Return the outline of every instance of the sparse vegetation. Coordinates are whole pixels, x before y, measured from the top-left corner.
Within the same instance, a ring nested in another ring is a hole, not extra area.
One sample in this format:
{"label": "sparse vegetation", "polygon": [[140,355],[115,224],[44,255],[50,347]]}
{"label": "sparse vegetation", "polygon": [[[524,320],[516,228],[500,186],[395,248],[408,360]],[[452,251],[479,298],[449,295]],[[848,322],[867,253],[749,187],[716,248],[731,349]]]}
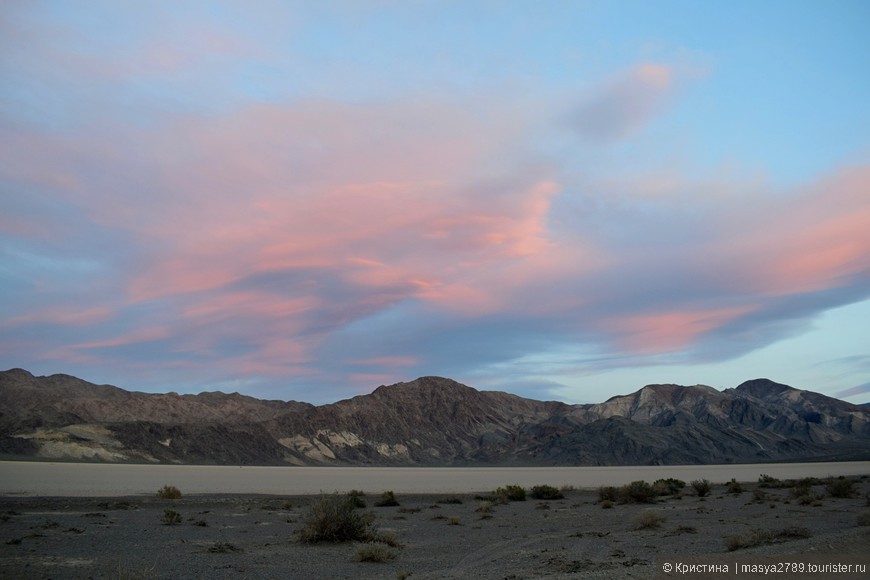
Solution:
{"label": "sparse vegetation", "polygon": [[396,558],[396,553],[391,550],[385,545],[381,543],[368,543],[358,547],[354,557],[355,560],[361,562],[368,562],[383,563],[388,562]]}
{"label": "sparse vegetation", "polygon": [[653,490],[657,496],[674,495],[679,494],[686,484],[684,481],[673,478],[669,478],[665,479],[658,479],[653,484]]}
{"label": "sparse vegetation", "polygon": [[653,510],[646,510],[639,515],[636,522],[637,524],[637,529],[648,529],[657,528],[665,521],[665,517],[661,512]]}
{"label": "sparse vegetation", "polygon": [[618,495],[618,488],[611,486],[601,486],[598,491],[599,501],[603,503],[603,502],[607,501],[612,502],[617,501]]}
{"label": "sparse vegetation", "polygon": [[163,525],[174,525],[182,523],[182,517],[180,513],[174,510],[169,509],[165,509],[160,519]]}
{"label": "sparse vegetation", "polygon": [[460,517],[456,516],[451,516],[447,518],[447,521],[448,525],[461,525],[461,521]]}
{"label": "sparse vegetation", "polygon": [[354,508],[366,508],[366,502],[364,498],[365,494],[362,490],[351,490],[347,495],[349,500],[351,504]]}
{"label": "sparse vegetation", "polygon": [[624,504],[631,503],[654,503],[656,494],[651,485],[643,480],[639,480],[623,486],[618,491],[617,498],[619,502]]}
{"label": "sparse vegetation", "polygon": [[776,487],[780,484],[780,480],[766,474],[761,474],[758,479],[761,488]]}
{"label": "sparse vegetation", "polygon": [[157,491],[157,496],[161,499],[167,499],[171,500],[180,499],[182,495],[180,491],[177,487],[169,485],[165,485]]}
{"label": "sparse vegetation", "polygon": [[478,507],[475,511],[479,513],[486,514],[490,514],[493,510],[493,506],[492,502],[485,501],[480,502]]}
{"label": "sparse vegetation", "polygon": [[494,493],[495,496],[504,498],[508,501],[526,501],[526,489],[519,485],[508,485],[506,486],[497,488]]}
{"label": "sparse vegetation", "polygon": [[698,497],[706,497],[711,492],[712,488],[711,482],[706,479],[699,479],[691,482],[691,485]]}
{"label": "sparse vegetation", "polygon": [[389,490],[383,492],[380,500],[377,501],[374,505],[378,507],[387,507],[398,506],[400,505],[393,491]]}
{"label": "sparse vegetation", "polygon": [[235,546],[234,544],[226,542],[217,542],[208,548],[208,552],[213,553],[229,553],[242,552],[243,550]]}
{"label": "sparse vegetation", "polygon": [[744,491],[742,486],[739,481],[738,483],[734,477],[726,484],[727,492],[734,494],[739,494]]}
{"label": "sparse vegetation", "polygon": [[613,506],[613,502],[609,500],[605,499],[600,502],[602,509],[611,509]]}
{"label": "sparse vegetation", "polygon": [[549,500],[562,499],[565,497],[558,488],[548,485],[538,485],[532,487],[530,492],[531,498],[542,500]]}
{"label": "sparse vegetation", "polygon": [[832,497],[839,498],[848,498],[852,496],[854,492],[854,481],[844,477],[838,477],[840,478],[830,480],[826,486],[827,491]]}
{"label": "sparse vegetation", "polygon": [[350,499],[345,496],[334,495],[320,498],[312,503],[305,517],[303,526],[298,532],[298,540],[303,543],[365,541],[370,541],[376,532],[373,523],[373,516],[369,513],[361,512],[356,509]]}
{"label": "sparse vegetation", "polygon": [[784,529],[774,531],[757,529],[753,530],[748,534],[743,536],[735,535],[724,537],[725,548],[730,551],[786,541],[794,539],[801,539],[811,537],[811,532],[805,527],[792,526]]}
{"label": "sparse vegetation", "polygon": [[446,497],[436,500],[436,504],[463,504],[463,499],[456,497]]}

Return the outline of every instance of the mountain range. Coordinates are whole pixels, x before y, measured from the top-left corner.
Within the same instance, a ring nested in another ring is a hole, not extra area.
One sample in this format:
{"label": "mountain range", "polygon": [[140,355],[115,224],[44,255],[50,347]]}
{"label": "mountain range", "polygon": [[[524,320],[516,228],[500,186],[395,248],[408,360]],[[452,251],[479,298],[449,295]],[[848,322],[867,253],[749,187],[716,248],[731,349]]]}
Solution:
{"label": "mountain range", "polygon": [[270,465],[464,466],[635,465],[870,460],[870,408],[759,378],[722,391],[707,386],[649,385],[631,394],[613,397],[602,403],[580,405],[530,399],[502,392],[480,391],[446,378],[432,376],[376,388],[372,393],[324,405],[256,399],[236,393],[207,392],[193,395],[139,393],[107,385],[96,385],[68,375],[36,376],[21,368],[0,372],[0,456],[7,459],[44,459],[110,462]]}

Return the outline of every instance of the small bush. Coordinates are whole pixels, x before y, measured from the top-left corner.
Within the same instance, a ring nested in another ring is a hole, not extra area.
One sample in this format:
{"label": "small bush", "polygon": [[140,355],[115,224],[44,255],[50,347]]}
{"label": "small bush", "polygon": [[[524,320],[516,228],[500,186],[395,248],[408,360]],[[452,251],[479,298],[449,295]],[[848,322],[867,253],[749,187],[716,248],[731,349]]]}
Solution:
{"label": "small bush", "polygon": [[621,503],[654,503],[656,496],[655,492],[650,484],[642,480],[638,480],[626,485],[620,488],[618,494],[618,501]]}
{"label": "small bush", "polygon": [[843,477],[831,480],[827,484],[826,489],[831,496],[837,498],[848,498],[852,496],[854,492],[854,481]]}
{"label": "small bush", "polygon": [[509,501],[526,501],[526,489],[519,485],[507,485],[507,486],[496,489],[494,493],[497,496],[501,496],[505,498]]}
{"label": "small bush", "polygon": [[378,543],[370,543],[362,545],[358,548],[353,559],[360,562],[367,562],[384,563],[392,560],[396,558],[396,554],[385,545]]}
{"label": "small bush", "polygon": [[486,501],[481,501],[478,507],[475,511],[479,513],[486,514],[490,514],[493,510],[493,506],[492,502]]}
{"label": "small bush", "polygon": [[870,526],[870,512],[864,512],[858,516],[857,521],[859,526]]}
{"label": "small bush", "polygon": [[372,541],[381,543],[396,548],[401,548],[402,546],[397,537],[393,532],[389,531],[385,531],[376,533],[372,537]]}
{"label": "small bush", "polygon": [[384,491],[382,495],[380,500],[375,503],[375,506],[380,507],[387,507],[396,506],[400,505],[393,491]]}
{"label": "small bush", "polygon": [[305,543],[330,542],[367,541],[374,536],[375,530],[372,524],[373,518],[371,514],[358,512],[352,502],[346,497],[335,495],[320,498],[312,503],[305,517],[303,527],[297,532],[299,541]]}
{"label": "small bush", "polygon": [[463,499],[456,497],[444,497],[446,498],[441,498],[435,501],[438,504],[450,504],[452,505],[463,504]]}
{"label": "small bush", "polygon": [[160,519],[164,525],[174,525],[182,523],[182,517],[180,513],[176,511],[169,509],[165,509]]}
{"label": "small bush", "polygon": [[172,500],[181,498],[182,495],[180,491],[176,486],[165,485],[157,491],[157,496],[161,499],[168,499]]}
{"label": "small bush", "polygon": [[448,525],[461,525],[461,519],[457,516],[452,516],[447,518]]}
{"label": "small bush", "polygon": [[618,491],[616,487],[610,486],[604,486],[599,488],[598,493],[600,503],[601,502],[608,501],[612,502],[617,501],[618,497]]}
{"label": "small bush", "polygon": [[611,509],[613,505],[612,501],[605,499],[600,502],[601,504],[602,509]]}
{"label": "small bush", "polygon": [[242,552],[243,550],[237,547],[231,543],[223,542],[217,542],[208,548],[208,552],[213,553],[227,553]]}
{"label": "small bush", "polygon": [[563,499],[565,497],[558,488],[548,485],[539,485],[531,488],[530,494],[534,499],[545,500]]}
{"label": "small bush", "polygon": [[349,501],[354,508],[366,508],[366,502],[364,498],[365,494],[362,490],[351,490],[347,495]]}
{"label": "small bush", "polygon": [[724,538],[725,547],[729,551],[734,551],[738,549],[755,547],[761,545],[770,544],[793,539],[802,539],[811,537],[811,533],[807,528],[794,526],[775,531],[756,529],[744,536],[733,535]]}
{"label": "small bush", "polygon": [[665,517],[660,512],[651,510],[647,510],[640,514],[637,519],[637,529],[648,529],[657,528],[665,521]]}
{"label": "small bush", "polygon": [[706,479],[699,479],[691,482],[691,485],[698,497],[703,497],[708,496],[712,488],[710,481]]}
{"label": "small bush", "polygon": [[681,480],[673,478],[669,478],[665,479],[658,479],[653,484],[653,489],[656,495],[660,496],[671,495],[676,495],[685,487],[686,483]]}
{"label": "small bush", "polygon": [[764,490],[760,488],[756,488],[753,492],[753,501],[759,502],[763,502],[767,500],[767,494]]}
{"label": "small bush", "polygon": [[742,485],[733,478],[726,484],[727,492],[734,494],[739,494],[743,492]]}

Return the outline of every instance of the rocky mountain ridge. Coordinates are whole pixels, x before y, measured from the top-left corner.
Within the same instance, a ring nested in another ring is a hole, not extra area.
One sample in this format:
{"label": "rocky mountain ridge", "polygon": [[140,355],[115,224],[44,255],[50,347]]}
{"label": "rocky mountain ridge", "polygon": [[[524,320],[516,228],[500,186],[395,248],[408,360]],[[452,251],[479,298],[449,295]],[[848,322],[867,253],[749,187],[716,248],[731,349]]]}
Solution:
{"label": "rocky mountain ridge", "polygon": [[446,378],[428,377],[377,388],[370,394],[319,406],[298,402],[264,401],[238,394],[210,393],[191,395],[137,393],[106,385],[95,385],[65,374],[39,378],[20,368],[0,373],[0,452],[7,458],[61,459],[90,461],[294,465],[626,465],[870,459],[870,409],[760,378],[723,391],[704,386],[649,385],[629,395],[617,396],[599,404],[579,405],[529,399],[502,392],[479,391]]}

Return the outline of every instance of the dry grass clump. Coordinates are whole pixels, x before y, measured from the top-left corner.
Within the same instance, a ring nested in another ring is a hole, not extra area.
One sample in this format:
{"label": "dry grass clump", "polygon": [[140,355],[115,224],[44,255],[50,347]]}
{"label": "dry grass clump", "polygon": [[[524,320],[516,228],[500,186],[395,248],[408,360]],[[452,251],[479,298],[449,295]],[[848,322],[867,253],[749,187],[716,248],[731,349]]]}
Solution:
{"label": "dry grass clump", "polygon": [[610,509],[613,507],[613,503],[611,500],[605,499],[600,502],[602,509]]}
{"label": "dry grass clump", "polygon": [[180,513],[176,511],[169,509],[165,509],[163,513],[160,518],[163,525],[174,525],[182,523],[182,517]]}
{"label": "dry grass clump", "polygon": [[378,507],[387,507],[398,506],[400,505],[393,491],[389,490],[383,492],[380,500],[377,501],[374,505]]}
{"label": "dry grass clump", "polygon": [[243,550],[235,546],[234,544],[226,542],[217,542],[208,548],[208,552],[213,553],[229,553],[242,552]]}
{"label": "dry grass clump", "polygon": [[358,547],[354,557],[355,561],[364,562],[386,563],[396,558],[396,553],[389,549],[389,547],[381,543],[368,543]]}
{"label": "dry grass clump", "polygon": [[376,534],[372,514],[358,511],[351,500],[345,496],[334,495],[320,498],[312,503],[305,517],[303,527],[297,532],[299,541],[303,543],[365,541],[371,540]]}
{"label": "dry grass clump", "polygon": [[811,537],[811,532],[805,527],[793,526],[779,530],[764,530],[758,529],[752,530],[749,534],[742,536],[737,535],[727,536],[724,539],[725,546],[728,551],[734,551],[739,549],[755,547],[760,545],[771,544],[796,539],[802,539]]}
{"label": "dry grass clump", "polygon": [[172,500],[181,498],[182,495],[180,491],[177,487],[169,485],[165,485],[157,491],[157,496],[161,499],[168,499]]}
{"label": "dry grass clump", "polygon": [[493,510],[493,506],[492,502],[488,501],[481,501],[478,506],[478,507],[475,511],[479,513],[486,514],[490,514]]}
{"label": "dry grass clump", "polygon": [[654,491],[657,496],[678,495],[686,485],[685,481],[673,478],[668,478],[666,479],[657,479],[652,485]]}
{"label": "dry grass clump", "polygon": [[460,517],[456,516],[451,516],[447,518],[447,521],[448,525],[461,525],[461,521]]}
{"label": "dry grass clump", "polygon": [[657,528],[667,519],[658,511],[650,510],[646,510],[639,515],[636,521],[637,529],[652,529]]}
{"label": "dry grass clump", "polygon": [[565,499],[560,489],[549,485],[538,485],[532,487],[530,491],[531,498],[542,500],[546,500]]}

